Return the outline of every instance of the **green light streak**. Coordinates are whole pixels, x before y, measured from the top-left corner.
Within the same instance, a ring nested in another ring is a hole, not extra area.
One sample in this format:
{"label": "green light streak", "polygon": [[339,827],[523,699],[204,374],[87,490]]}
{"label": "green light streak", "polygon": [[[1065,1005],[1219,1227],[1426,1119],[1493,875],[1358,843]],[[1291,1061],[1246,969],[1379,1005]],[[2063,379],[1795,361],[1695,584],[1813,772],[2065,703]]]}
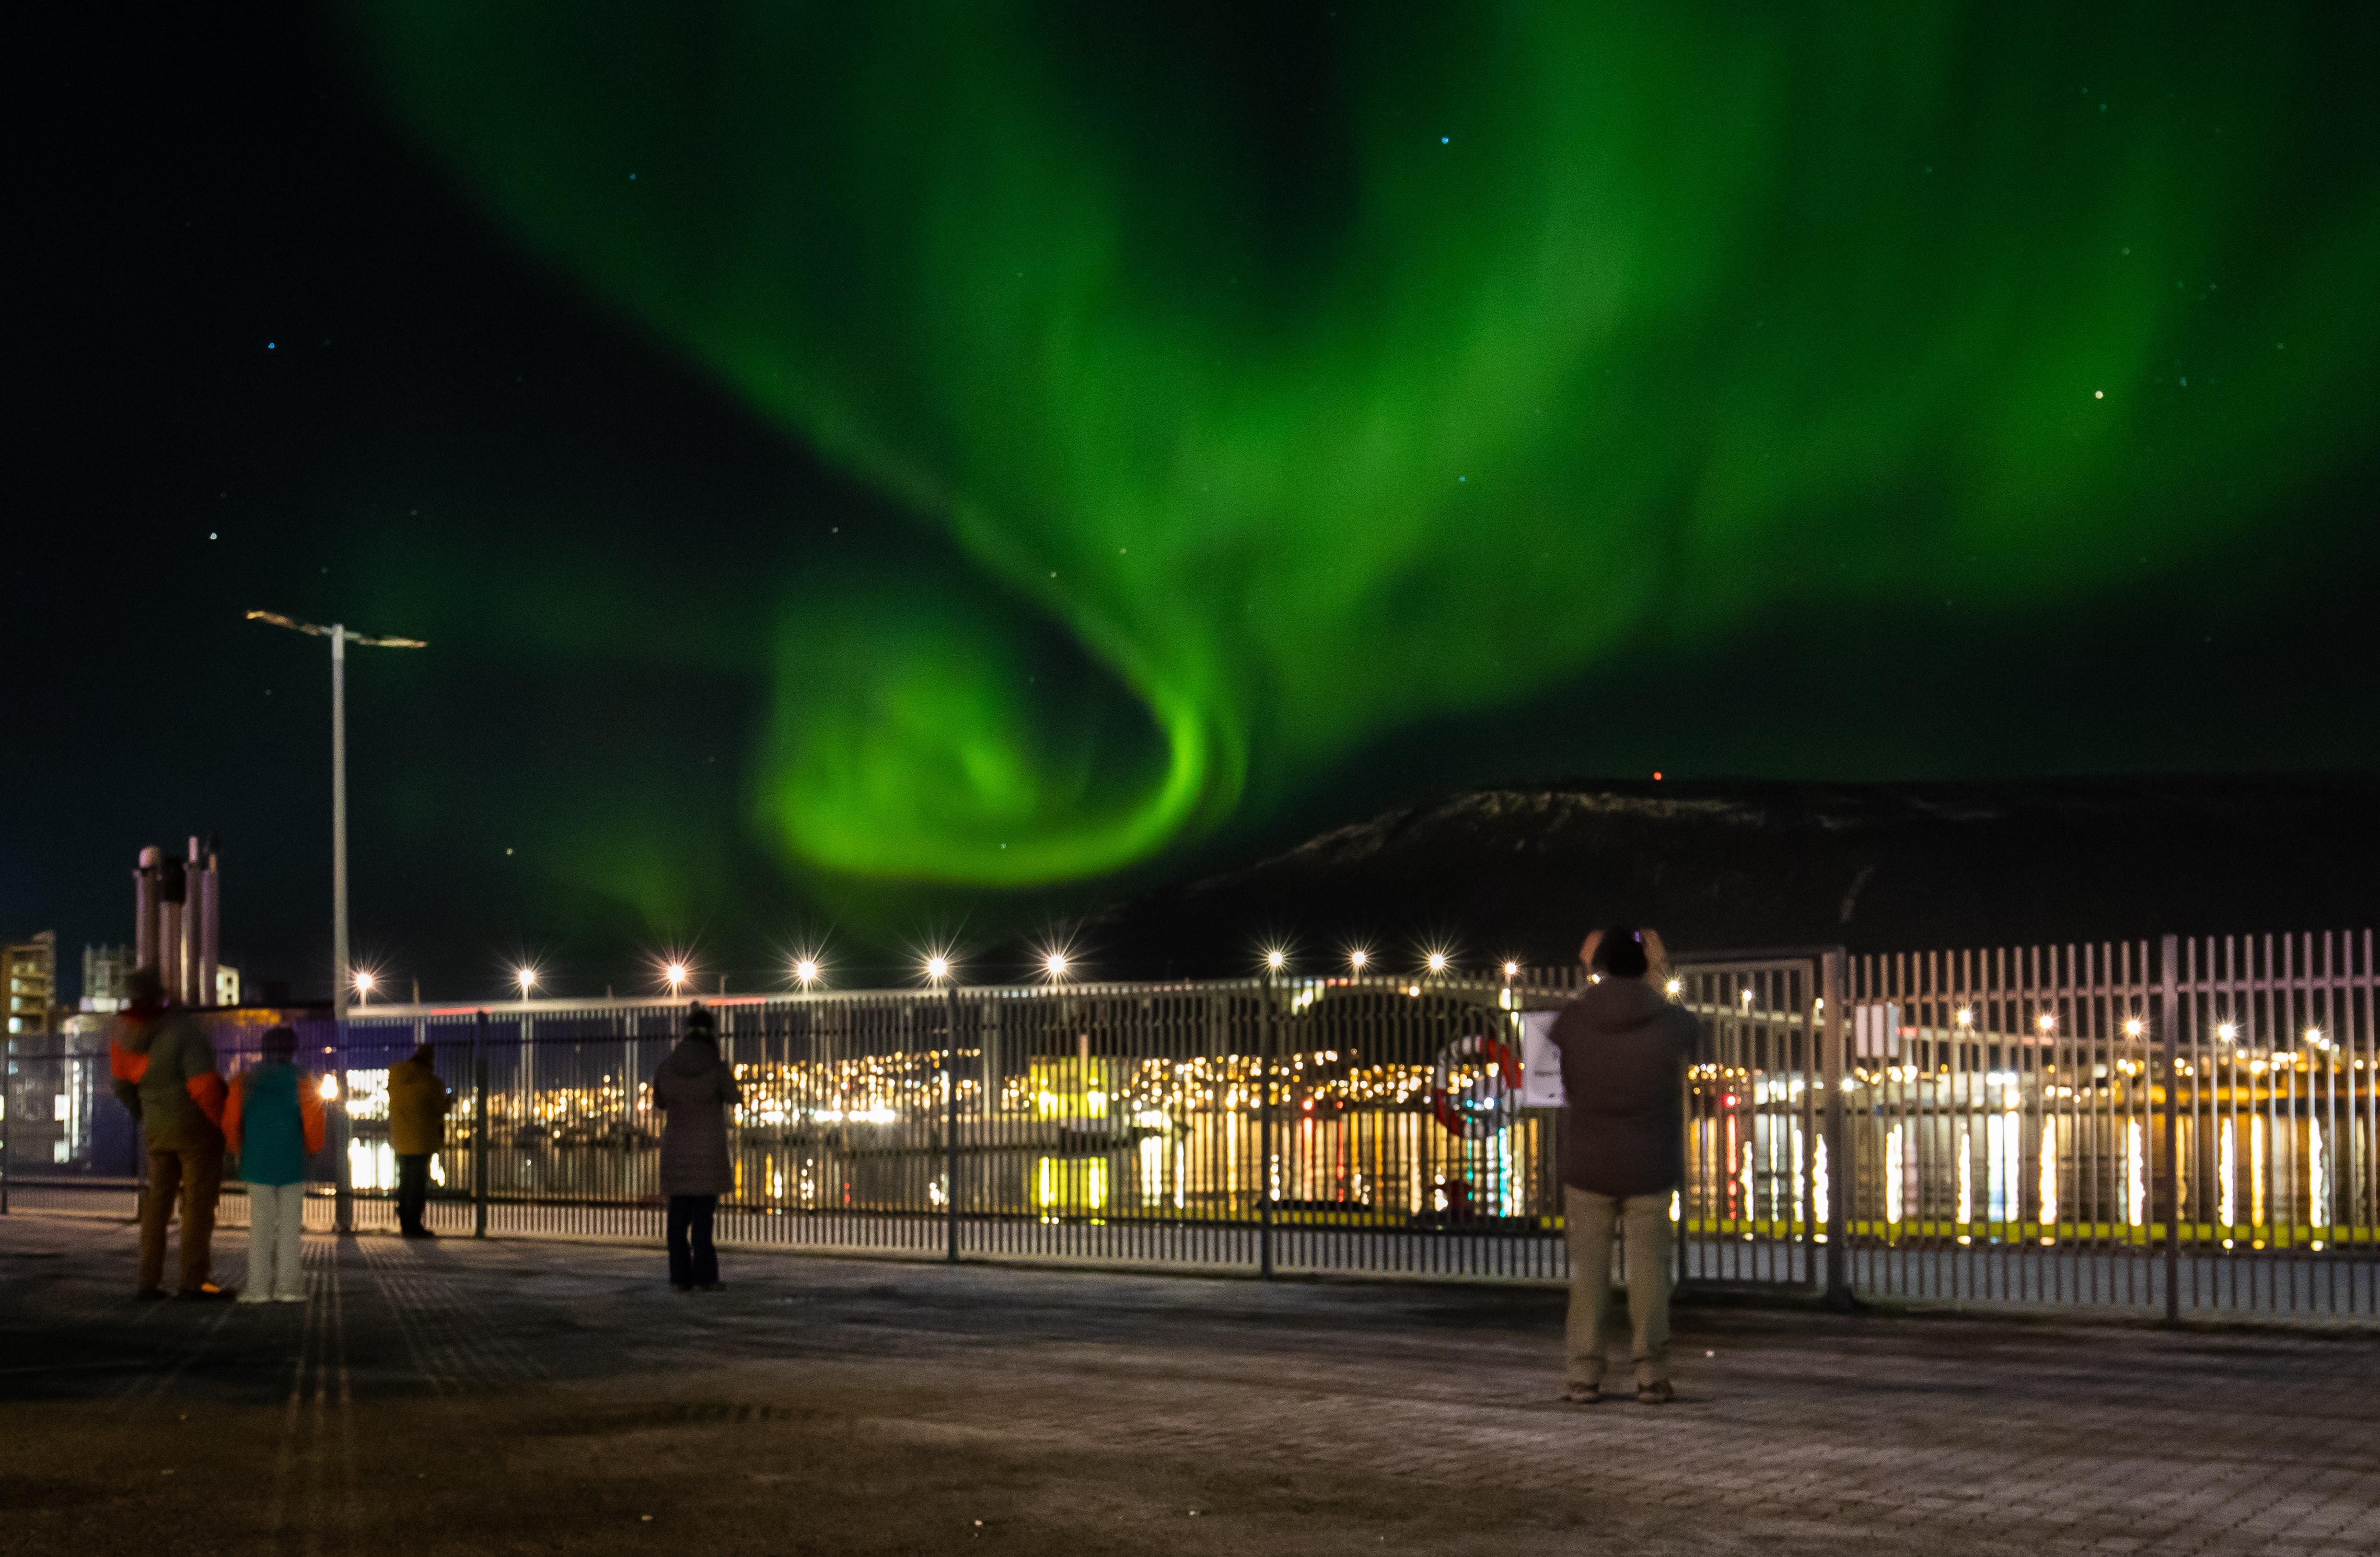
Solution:
{"label": "green light streak", "polygon": [[903,590],[796,590],[765,658],[774,690],[753,784],[762,831],[807,865],[852,876],[1018,886],[1107,872],[1228,818],[1402,724],[1524,697],[1633,641],[1713,645],[1765,616],[1938,598],[1960,612],[2090,599],[2181,565],[2330,470],[2370,422],[2358,384],[2380,333],[2368,283],[2380,236],[2370,112],[2343,128],[2311,113],[2340,46],[2298,16],[2143,6],[2096,18],[2002,6],[1706,12],[1682,6],[1296,7],[725,4],[633,12],[379,0],[361,9],[373,58],[404,116],[526,246],[733,385],[752,406],[955,537],[997,594],[1055,621],[1145,712],[1161,758],[1144,763],[1038,699],[997,614]]}

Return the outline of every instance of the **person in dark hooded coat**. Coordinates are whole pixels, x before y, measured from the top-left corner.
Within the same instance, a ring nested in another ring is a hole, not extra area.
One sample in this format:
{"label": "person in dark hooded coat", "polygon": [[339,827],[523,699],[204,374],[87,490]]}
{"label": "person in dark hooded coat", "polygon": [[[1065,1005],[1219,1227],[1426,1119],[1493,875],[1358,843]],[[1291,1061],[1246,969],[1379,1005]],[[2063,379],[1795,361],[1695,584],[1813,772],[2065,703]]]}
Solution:
{"label": "person in dark hooded coat", "polygon": [[1675,1398],[1669,1374],[1669,1298],[1674,1233],[1671,1211],[1684,1174],[1684,1077],[1700,1035],[1696,1019],[1668,998],[1666,958],[1655,932],[1621,927],[1591,934],[1580,954],[1597,980],[1558,1016],[1548,1037],[1560,1053],[1566,1101],[1560,1159],[1572,1290],[1567,1332],[1567,1401],[1590,1405],[1601,1396],[1613,1235],[1622,1233],[1637,1401],[1655,1405]]}
{"label": "person in dark hooded coat", "polygon": [[730,1157],[727,1110],[741,1101],[733,1069],[721,1055],[713,1014],[698,1001],[686,1012],[685,1036],[653,1076],[652,1105],[664,1113],[660,1156],[660,1189],[667,1198],[667,1237],[671,1284],[679,1292],[722,1288],[713,1237],[713,1222],[719,1198],[735,1192],[734,1166]]}

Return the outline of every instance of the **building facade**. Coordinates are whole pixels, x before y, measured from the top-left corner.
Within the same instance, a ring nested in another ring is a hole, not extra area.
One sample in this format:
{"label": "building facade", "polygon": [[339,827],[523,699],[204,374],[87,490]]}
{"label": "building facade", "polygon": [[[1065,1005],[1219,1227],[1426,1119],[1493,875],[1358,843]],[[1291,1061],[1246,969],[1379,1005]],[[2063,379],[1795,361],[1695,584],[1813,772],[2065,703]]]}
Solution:
{"label": "building facade", "polygon": [[56,947],[55,932],[44,931],[24,942],[8,944],[0,951],[0,982],[4,982],[6,1005],[6,1030],[9,1035],[46,1034],[56,1030]]}
{"label": "building facade", "polygon": [[120,1010],[126,1001],[129,977],[135,967],[135,949],[127,945],[106,946],[86,946],[82,955],[82,979],[79,1011],[85,1013],[107,1014]]}

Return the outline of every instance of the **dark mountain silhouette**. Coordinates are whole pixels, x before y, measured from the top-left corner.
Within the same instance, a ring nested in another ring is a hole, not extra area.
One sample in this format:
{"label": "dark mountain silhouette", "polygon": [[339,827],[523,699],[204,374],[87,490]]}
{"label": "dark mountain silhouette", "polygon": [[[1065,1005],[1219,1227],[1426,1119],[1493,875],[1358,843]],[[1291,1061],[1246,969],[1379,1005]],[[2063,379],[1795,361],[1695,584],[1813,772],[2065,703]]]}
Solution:
{"label": "dark mountain silhouette", "polygon": [[1101,972],[1117,977],[1245,972],[1269,941],[1288,943],[1302,967],[1341,967],[1348,945],[1367,944],[1383,967],[1409,967],[1434,943],[1473,967],[1511,955],[1538,964],[1568,960],[1587,927],[1612,922],[1656,924],[1682,950],[1842,943],[1855,950],[1922,949],[2199,933],[2365,927],[2376,920],[2374,866],[2380,863],[2380,780],[2355,775],[1888,784],[1573,782],[1462,793],[1329,832],[1270,859],[1147,894],[1087,922],[1079,939]]}

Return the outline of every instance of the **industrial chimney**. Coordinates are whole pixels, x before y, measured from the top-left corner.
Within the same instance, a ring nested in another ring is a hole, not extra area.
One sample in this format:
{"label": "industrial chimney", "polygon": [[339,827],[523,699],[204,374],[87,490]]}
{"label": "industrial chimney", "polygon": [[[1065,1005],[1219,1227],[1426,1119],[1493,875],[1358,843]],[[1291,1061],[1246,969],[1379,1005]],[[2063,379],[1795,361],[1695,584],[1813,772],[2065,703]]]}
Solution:
{"label": "industrial chimney", "polygon": [[170,856],[152,845],[140,850],[135,871],[136,963],[155,969],[169,999],[188,1006],[212,1006],[217,999],[216,972],[220,953],[218,845],[211,836],[203,843],[192,834],[182,857]]}

